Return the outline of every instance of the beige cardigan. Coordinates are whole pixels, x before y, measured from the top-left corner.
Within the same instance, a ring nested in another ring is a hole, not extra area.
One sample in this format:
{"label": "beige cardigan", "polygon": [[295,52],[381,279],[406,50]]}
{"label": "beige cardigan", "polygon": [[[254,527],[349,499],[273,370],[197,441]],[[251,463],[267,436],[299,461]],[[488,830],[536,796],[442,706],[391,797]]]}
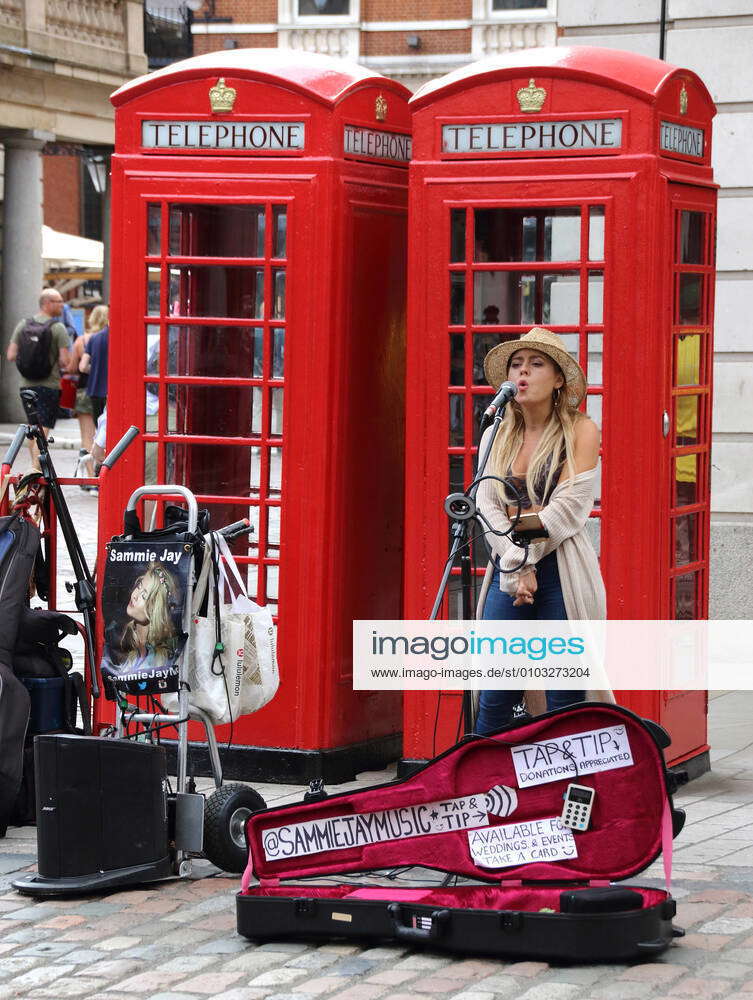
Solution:
{"label": "beige cardigan", "polygon": [[[558,484],[548,502],[538,513],[550,537],[531,543],[526,561],[519,572],[501,574],[500,587],[512,596],[516,593],[520,574],[554,550],[557,555],[557,563],[568,620],[601,620],[606,618],[606,597],[597,557],[585,528],[593,504],[597,467]],[[476,497],[478,509],[496,531],[504,532],[510,530],[511,524],[499,494],[497,481],[485,478],[480,485]],[[523,550],[512,543],[509,537],[486,533],[493,553],[499,557],[500,569],[511,570],[521,562]],[[544,710],[544,691],[531,691],[526,694],[527,709],[534,714]],[[494,567],[490,561],[487,567],[477,608],[477,618],[481,618]],[[586,693],[587,700],[615,702],[611,691],[591,690]],[[486,449],[492,427],[481,438],[480,453]]]}

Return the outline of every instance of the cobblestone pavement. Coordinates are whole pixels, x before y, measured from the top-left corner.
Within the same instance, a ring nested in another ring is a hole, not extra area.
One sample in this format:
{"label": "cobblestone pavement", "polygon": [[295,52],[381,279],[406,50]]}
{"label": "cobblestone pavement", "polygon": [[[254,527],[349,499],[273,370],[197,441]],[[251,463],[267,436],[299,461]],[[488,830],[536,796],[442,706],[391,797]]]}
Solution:
{"label": "cobblestone pavement", "polygon": [[[672,891],[679,903],[676,923],[688,932],[657,960],[645,963],[556,966],[542,962],[471,959],[389,945],[277,941],[261,945],[236,935],[234,898],[239,881],[198,860],[191,879],[72,900],[33,901],[14,892],[10,882],[36,864],[35,828],[11,828],[0,842],[0,1000],[81,997],[90,1000],[197,1000],[208,997],[218,1000],[333,1000],[418,1000],[435,997],[463,1000],[611,1000],[730,997],[753,1000],[753,727],[753,693],[723,692],[712,695],[709,720],[713,770],[682,789],[675,800],[687,810],[688,822],[675,843]],[[72,488],[71,507],[84,539],[93,538],[97,500]],[[300,799],[303,790],[288,785],[255,785],[270,805]],[[635,884],[663,886],[661,861],[631,881]],[[358,781],[331,791],[389,780],[391,773],[360,775]],[[76,454],[59,449],[54,456],[61,472]],[[419,877],[436,880],[436,873],[419,873]]]}

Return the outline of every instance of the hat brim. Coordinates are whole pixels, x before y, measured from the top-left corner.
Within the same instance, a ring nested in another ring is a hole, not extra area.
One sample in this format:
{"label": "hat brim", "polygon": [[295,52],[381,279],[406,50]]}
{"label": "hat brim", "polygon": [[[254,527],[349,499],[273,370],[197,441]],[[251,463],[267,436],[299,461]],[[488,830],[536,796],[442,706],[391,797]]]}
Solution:
{"label": "hat brim", "polygon": [[586,394],[587,385],[585,376],[580,366],[568,352],[553,345],[544,340],[539,341],[530,337],[524,340],[507,341],[495,346],[484,358],[484,369],[487,380],[496,392],[501,384],[507,377],[510,359],[515,352],[522,349],[537,351],[551,358],[564,374],[569,406],[575,408],[581,403]]}

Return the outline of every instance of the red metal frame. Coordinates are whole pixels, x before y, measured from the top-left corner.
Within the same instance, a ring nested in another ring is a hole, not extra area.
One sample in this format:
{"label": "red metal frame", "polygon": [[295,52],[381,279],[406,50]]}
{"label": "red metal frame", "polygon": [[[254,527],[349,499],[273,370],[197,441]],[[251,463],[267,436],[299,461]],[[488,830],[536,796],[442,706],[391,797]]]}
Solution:
{"label": "red metal frame", "polygon": [[[710,214],[705,237],[710,248],[716,194],[711,171],[711,123],[715,110],[704,84],[691,72],[630,53],[579,47],[525,51],[468,67],[426,87],[414,97],[414,146],[410,198],[412,234],[410,259],[407,435],[412,448],[406,468],[407,496],[421,499],[406,510],[405,618],[428,617],[447,548],[447,524],[442,501],[451,488],[446,456],[463,456],[463,482],[470,482],[478,434],[473,417],[475,404],[485,406],[492,396],[487,386],[473,383],[473,337],[485,334],[518,336],[533,324],[502,316],[498,327],[474,324],[472,274],[483,271],[535,274],[569,271],[580,274],[579,323],[554,325],[539,311],[534,320],[560,333],[577,333],[581,365],[587,369],[589,335],[602,335],[602,386],[590,386],[585,408],[596,416],[595,399],[602,402],[602,501],[592,515],[600,519],[601,566],[607,588],[609,617],[631,619],[674,617],[673,580],[689,571],[699,572],[694,617],[707,615],[708,559],[712,257],[700,265],[676,265],[675,210],[701,205]],[[620,149],[559,152],[446,154],[442,149],[442,124],[568,120],[621,116],[624,127]],[[514,260],[475,262],[471,222],[475,209],[500,208],[535,211],[567,205],[581,207],[580,255],[572,261]],[[677,273],[703,273],[706,286],[702,387],[672,388],[673,350],[680,329],[674,324]],[[617,693],[619,701],[667,725],[673,737],[672,758],[694,757],[707,751],[704,692]],[[445,747],[457,734],[460,695],[413,692],[405,694],[404,754],[407,759],[428,757]],[[679,515],[670,498],[670,473],[676,456],[699,453],[699,498]],[[704,129],[704,158],[664,154],[658,145],[661,120]],[[686,566],[674,566],[671,523],[688,511],[699,513],[698,560]],[[699,395],[699,442],[675,446],[674,399],[689,394]],[[588,208],[604,205],[604,261],[587,260]],[[463,399],[465,430],[462,444],[448,444],[448,409],[435,405],[446,393]],[[451,326],[448,271],[467,273],[465,322]],[[450,260],[450,216],[458,207],[466,210],[465,260]],[[588,273],[603,272],[603,323],[588,322]],[[515,94],[533,78],[547,93],[540,113],[527,114],[519,109]],[[450,369],[447,336],[464,336],[464,378]],[[662,436],[662,411],[673,415],[669,436]],[[681,113],[682,90],[687,97],[687,117]]]}

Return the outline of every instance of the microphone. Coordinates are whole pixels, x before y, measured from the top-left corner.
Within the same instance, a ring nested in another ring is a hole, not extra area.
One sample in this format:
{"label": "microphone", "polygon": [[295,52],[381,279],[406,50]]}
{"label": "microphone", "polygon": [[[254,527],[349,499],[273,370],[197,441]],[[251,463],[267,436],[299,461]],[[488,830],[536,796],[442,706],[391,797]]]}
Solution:
{"label": "microphone", "polygon": [[499,408],[511,400],[517,393],[517,388],[516,384],[510,381],[505,381],[500,386],[496,395],[484,412],[483,419],[492,419]]}

